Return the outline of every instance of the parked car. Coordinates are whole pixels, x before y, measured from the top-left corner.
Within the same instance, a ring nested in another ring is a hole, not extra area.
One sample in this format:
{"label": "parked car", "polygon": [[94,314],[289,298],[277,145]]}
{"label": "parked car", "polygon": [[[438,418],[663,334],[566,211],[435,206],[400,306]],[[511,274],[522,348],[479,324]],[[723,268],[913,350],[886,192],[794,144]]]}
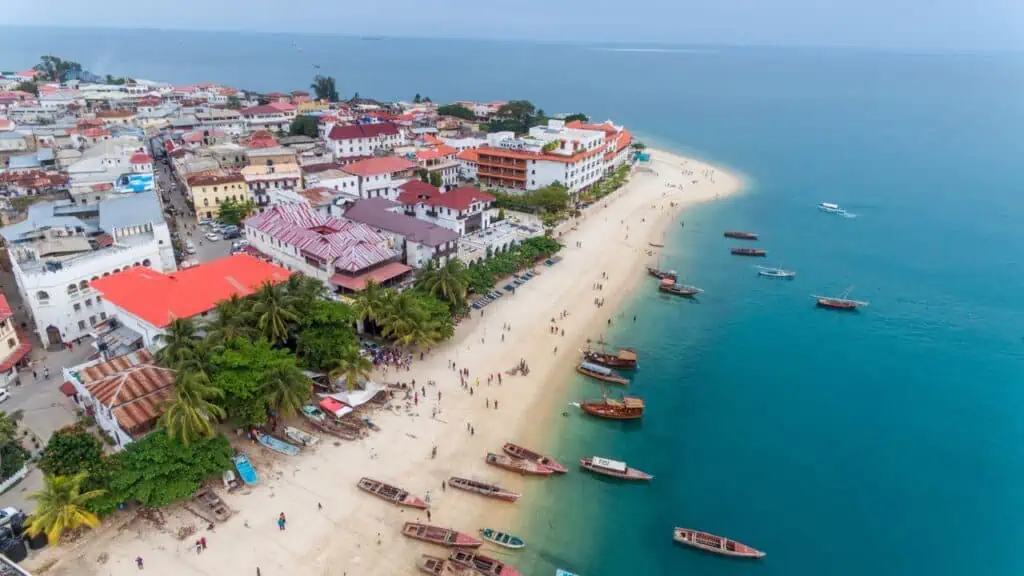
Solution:
{"label": "parked car", "polygon": [[236,229],[234,230],[230,230],[223,233],[223,239],[236,239],[241,237],[241,232]]}
{"label": "parked car", "polygon": [[210,233],[205,234],[205,238],[210,241],[213,242],[219,241],[221,238],[219,235],[213,232],[208,232]]}
{"label": "parked car", "polygon": [[20,511],[13,507],[5,507],[0,510],[0,527],[5,526],[11,522],[13,518],[19,515]]}
{"label": "parked car", "polygon": [[9,390],[6,388],[0,388],[0,403],[1,403],[10,399],[11,397]]}
{"label": "parked car", "polygon": [[187,240],[185,244],[185,252],[191,255],[196,253],[196,248],[194,244],[191,240]]}
{"label": "parked car", "polygon": [[198,220],[198,224],[201,226],[212,226],[216,223],[213,220],[205,218],[202,218]]}

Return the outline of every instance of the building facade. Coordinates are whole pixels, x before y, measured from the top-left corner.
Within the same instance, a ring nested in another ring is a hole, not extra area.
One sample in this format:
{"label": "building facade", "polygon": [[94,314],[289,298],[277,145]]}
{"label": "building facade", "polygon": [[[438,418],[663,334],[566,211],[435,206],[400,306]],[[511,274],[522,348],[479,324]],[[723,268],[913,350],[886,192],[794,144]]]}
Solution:
{"label": "building facade", "polygon": [[215,219],[219,217],[220,204],[229,199],[235,202],[245,202],[253,200],[247,184],[241,172],[237,171],[217,170],[187,176],[187,191],[197,216],[201,218]]}
{"label": "building facade", "polygon": [[400,129],[394,123],[375,123],[371,124],[332,125],[327,132],[326,140],[335,158],[359,156],[367,156],[390,150],[404,142],[404,138]]}

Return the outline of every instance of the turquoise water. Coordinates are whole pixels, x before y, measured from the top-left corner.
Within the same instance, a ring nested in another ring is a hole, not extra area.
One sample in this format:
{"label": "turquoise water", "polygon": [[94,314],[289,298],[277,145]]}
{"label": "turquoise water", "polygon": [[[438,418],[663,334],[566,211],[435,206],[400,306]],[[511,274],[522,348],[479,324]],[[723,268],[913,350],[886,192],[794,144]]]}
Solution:
{"label": "turquoise water", "polygon": [[[646,280],[608,339],[639,348],[642,364],[632,388],[649,403],[643,424],[631,426],[573,417],[564,420],[556,455],[567,462],[592,454],[618,457],[657,476],[649,486],[619,485],[573,471],[527,498],[534,505],[529,547],[519,557],[530,574],[550,574],[556,564],[587,576],[627,574],[801,575],[928,574],[1020,574],[1024,561],[1017,551],[1024,528],[1024,421],[1017,415],[1024,404],[1024,308],[1017,297],[1024,280],[1020,163],[1024,155],[1024,59],[1019,55],[919,55],[776,49],[705,49],[682,52],[613,52],[585,46],[410,40],[361,41],[346,38],[167,32],[70,32],[35,34],[19,30],[0,35],[1,67],[22,68],[47,51],[80,61],[99,72],[129,73],[182,83],[211,80],[260,89],[291,89],[308,85],[314,62],[338,78],[343,92],[384,97],[529,98],[550,112],[586,111],[600,119],[610,116],[652,139],[733,167],[751,179],[749,194],[690,210],[685,227],[673,226],[664,262],[707,291],[696,303],[658,298]],[[673,546],[670,531],[677,524],[735,537],[769,553],[761,563],[732,561]],[[730,257],[724,229],[756,230],[772,263],[799,271],[793,282],[757,278],[750,259]],[[872,306],[855,315],[815,310],[810,293],[836,294],[849,286]],[[821,201],[835,201],[860,215],[855,221],[825,215],[814,208]],[[566,397],[600,394],[592,383],[573,380]]]}

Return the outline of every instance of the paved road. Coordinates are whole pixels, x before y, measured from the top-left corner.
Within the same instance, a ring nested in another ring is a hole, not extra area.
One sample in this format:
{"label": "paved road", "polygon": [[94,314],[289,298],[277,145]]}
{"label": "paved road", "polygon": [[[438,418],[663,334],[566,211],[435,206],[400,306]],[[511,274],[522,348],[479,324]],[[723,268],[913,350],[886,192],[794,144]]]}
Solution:
{"label": "paved road", "polygon": [[206,231],[198,225],[197,220],[192,213],[183,188],[171,175],[170,168],[161,162],[157,162],[156,175],[162,203],[166,211],[168,204],[174,209],[175,230],[183,240],[191,240],[197,249],[196,255],[181,254],[183,260],[195,259],[202,263],[230,255],[231,240],[223,240],[212,242],[204,238]]}

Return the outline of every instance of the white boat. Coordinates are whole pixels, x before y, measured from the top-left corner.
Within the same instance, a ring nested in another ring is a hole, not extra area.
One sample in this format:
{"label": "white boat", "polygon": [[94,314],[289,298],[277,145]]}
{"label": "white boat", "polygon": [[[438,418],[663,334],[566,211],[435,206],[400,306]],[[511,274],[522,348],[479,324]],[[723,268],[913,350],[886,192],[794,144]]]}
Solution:
{"label": "white boat", "polygon": [[854,218],[857,216],[842,208],[837,204],[833,203],[823,202],[819,204],[819,210],[832,214],[839,215],[848,218]]}
{"label": "white boat", "polygon": [[760,266],[758,266],[758,275],[773,278],[792,278],[796,276],[796,272],[780,268]]}
{"label": "white boat", "polygon": [[290,426],[285,426],[284,431],[286,436],[297,444],[303,447],[310,447],[319,442],[319,438],[308,433],[298,428]]}

